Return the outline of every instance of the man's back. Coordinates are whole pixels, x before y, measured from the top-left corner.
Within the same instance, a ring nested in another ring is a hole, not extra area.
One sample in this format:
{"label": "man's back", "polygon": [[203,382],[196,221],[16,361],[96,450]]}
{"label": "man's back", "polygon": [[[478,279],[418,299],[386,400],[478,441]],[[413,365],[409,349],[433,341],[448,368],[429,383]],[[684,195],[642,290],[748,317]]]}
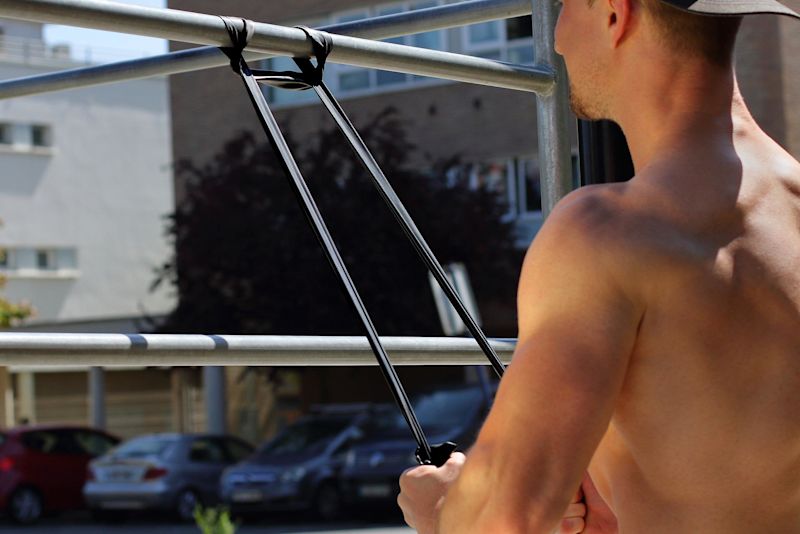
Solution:
{"label": "man's back", "polygon": [[708,533],[800,532],[800,266],[800,165],[758,130],[747,125],[732,143],[682,148],[646,169],[628,184],[611,186],[597,194],[612,203],[618,215],[619,266],[641,293],[646,306],[624,384],[612,422],[593,459],[590,473],[618,516],[622,533]]}

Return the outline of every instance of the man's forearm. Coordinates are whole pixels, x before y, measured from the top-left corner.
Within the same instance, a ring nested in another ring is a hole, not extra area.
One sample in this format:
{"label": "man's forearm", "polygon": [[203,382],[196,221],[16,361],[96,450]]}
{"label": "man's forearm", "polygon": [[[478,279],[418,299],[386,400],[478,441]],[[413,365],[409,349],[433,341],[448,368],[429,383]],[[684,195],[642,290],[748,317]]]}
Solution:
{"label": "man's forearm", "polygon": [[492,533],[515,534],[541,533],[550,532],[557,527],[574,489],[567,493],[566,499],[561,498],[561,491],[549,492],[543,487],[544,477],[538,479],[538,484],[530,479],[520,484],[526,477],[521,477],[519,472],[508,472],[507,468],[515,468],[496,455],[503,453],[488,445],[479,445],[470,450],[467,461],[459,477],[447,493],[438,518],[436,534]]}

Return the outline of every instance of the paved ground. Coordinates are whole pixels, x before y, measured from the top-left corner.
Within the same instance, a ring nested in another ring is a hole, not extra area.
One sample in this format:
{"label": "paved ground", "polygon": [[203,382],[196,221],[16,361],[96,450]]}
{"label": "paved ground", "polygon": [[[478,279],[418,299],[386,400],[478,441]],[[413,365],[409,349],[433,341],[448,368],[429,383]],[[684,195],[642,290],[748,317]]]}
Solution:
{"label": "paved ground", "polygon": [[[0,519],[0,533],[40,534],[199,534],[199,529],[193,525],[183,525],[157,518],[133,518],[121,524],[99,524],[80,514],[71,516],[45,519],[37,525],[25,527],[16,526],[4,519]],[[282,533],[305,534],[414,534],[413,530],[404,526],[395,518],[384,521],[344,521],[329,525],[303,522],[301,518],[284,516],[261,521],[257,523],[250,522],[243,525],[237,530],[237,534],[278,534]]]}

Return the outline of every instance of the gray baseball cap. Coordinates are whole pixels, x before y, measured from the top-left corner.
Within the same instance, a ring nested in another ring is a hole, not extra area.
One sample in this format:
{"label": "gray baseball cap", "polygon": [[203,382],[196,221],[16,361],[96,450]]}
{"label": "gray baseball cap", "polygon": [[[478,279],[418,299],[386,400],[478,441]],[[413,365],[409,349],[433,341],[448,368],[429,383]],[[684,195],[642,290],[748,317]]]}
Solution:
{"label": "gray baseball cap", "polygon": [[777,0],[661,0],[682,10],[699,14],[719,16],[738,16],[750,14],[777,14],[791,16],[800,19],[800,14],[783,3]]}

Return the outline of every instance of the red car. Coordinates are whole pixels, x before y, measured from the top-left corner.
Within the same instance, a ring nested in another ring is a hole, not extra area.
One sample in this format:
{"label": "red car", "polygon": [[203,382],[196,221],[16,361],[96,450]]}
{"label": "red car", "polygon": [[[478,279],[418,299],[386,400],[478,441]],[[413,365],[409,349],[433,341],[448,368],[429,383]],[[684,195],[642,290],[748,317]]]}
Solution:
{"label": "red car", "polygon": [[6,511],[13,521],[23,524],[36,522],[44,513],[84,508],[82,489],[87,477],[87,467],[90,460],[105,453],[120,442],[119,438],[102,431],[86,427],[58,425],[31,425],[0,431],[0,509]]}

